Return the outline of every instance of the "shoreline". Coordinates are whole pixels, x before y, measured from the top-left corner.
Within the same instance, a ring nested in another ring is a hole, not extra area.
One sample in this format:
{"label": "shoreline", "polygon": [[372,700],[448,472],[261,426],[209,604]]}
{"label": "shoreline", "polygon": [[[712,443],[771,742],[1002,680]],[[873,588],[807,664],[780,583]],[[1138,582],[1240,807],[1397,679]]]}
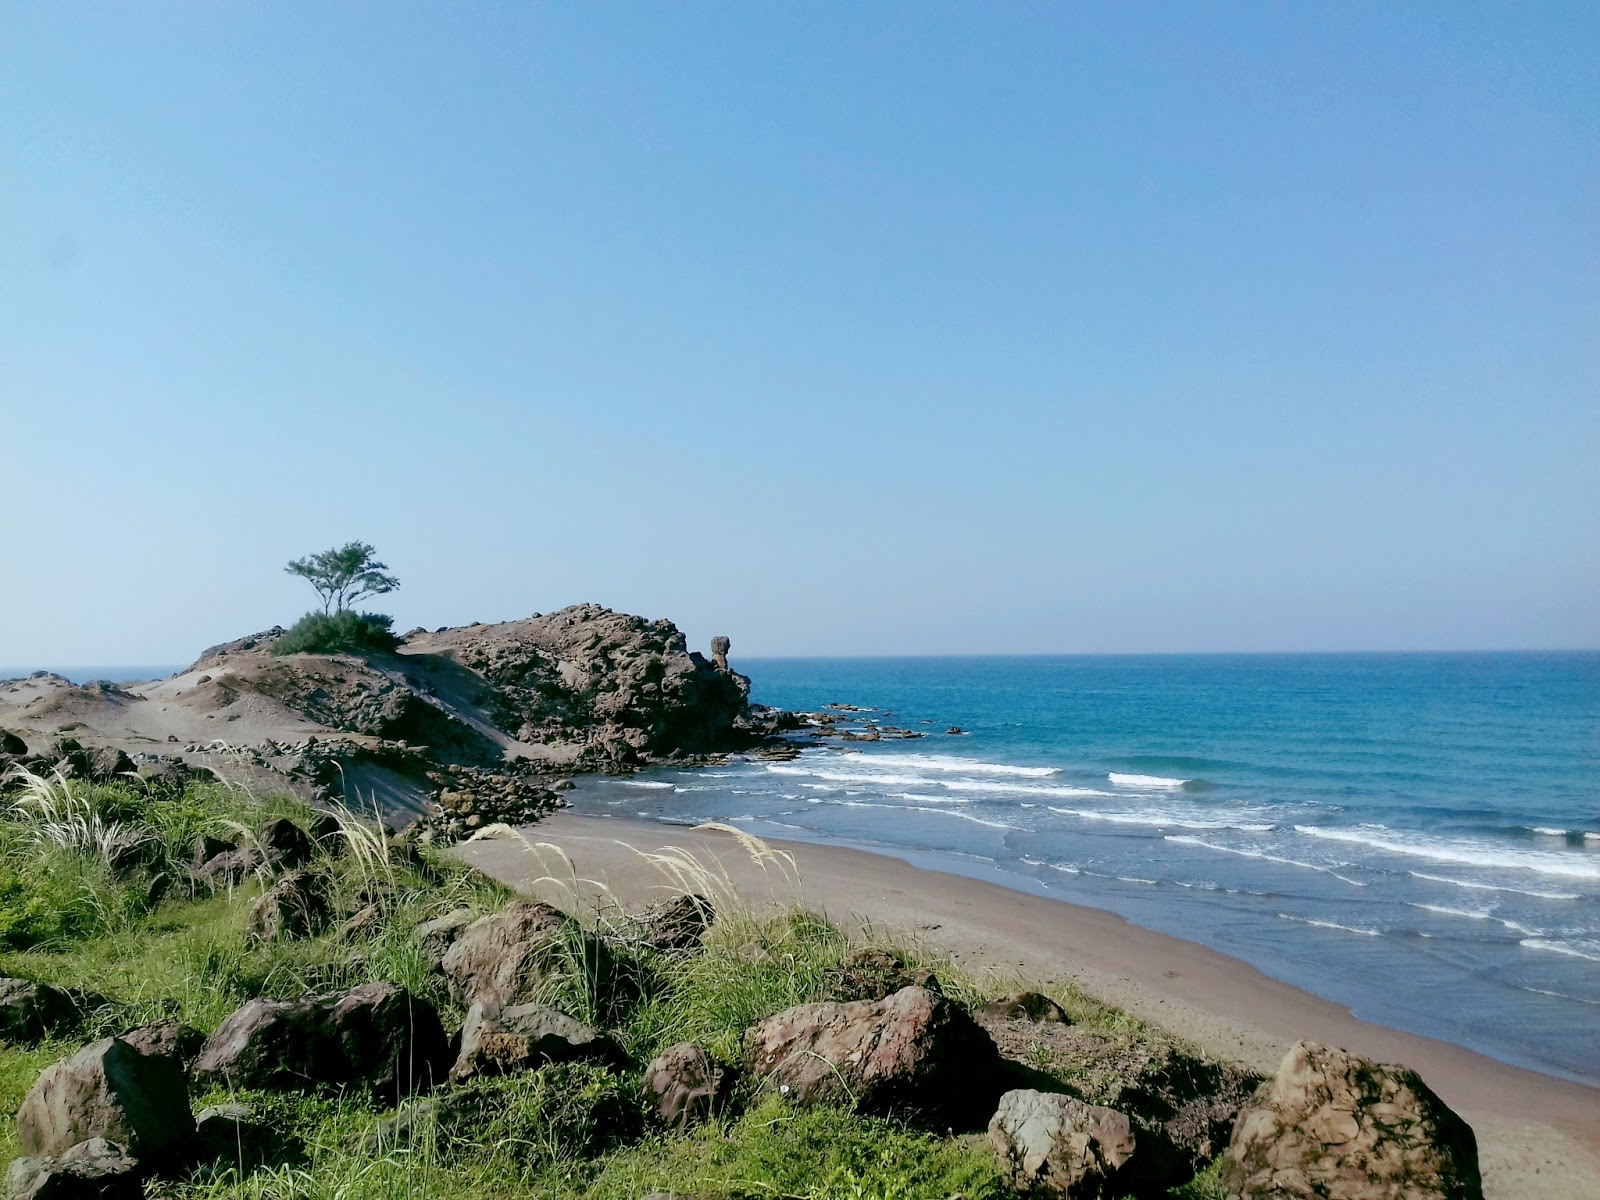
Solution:
{"label": "shoreline", "polygon": [[[530,840],[559,846],[580,882],[594,880],[623,904],[638,904],[673,889],[671,881],[643,863],[638,854],[678,845],[719,866],[749,903],[804,903],[848,925],[894,926],[937,946],[977,975],[1077,984],[1085,993],[1193,1043],[1207,1053],[1270,1075],[1287,1047],[1300,1038],[1337,1045],[1372,1059],[1408,1065],[1473,1126],[1478,1137],[1487,1195],[1491,1200],[1600,1194],[1600,1089],[1496,1060],[1460,1046],[1362,1021],[1337,1004],[1277,980],[1216,950],[1138,926],[1113,913],[856,848],[781,839],[763,839],[792,857],[799,869],[799,884],[756,866],[733,836],[664,823],[557,813],[526,832]],[[542,874],[567,871],[535,859],[520,841],[493,839],[461,845],[461,857],[503,882],[526,885]]]}

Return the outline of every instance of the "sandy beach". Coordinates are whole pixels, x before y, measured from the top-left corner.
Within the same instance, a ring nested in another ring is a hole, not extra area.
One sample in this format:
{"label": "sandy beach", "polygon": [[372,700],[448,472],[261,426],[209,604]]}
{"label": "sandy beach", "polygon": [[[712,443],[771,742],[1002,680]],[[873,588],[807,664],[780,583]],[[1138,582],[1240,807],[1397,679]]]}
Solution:
{"label": "sandy beach", "polygon": [[[803,903],[845,924],[891,927],[943,949],[972,973],[995,977],[997,993],[1019,978],[1044,988],[1063,981],[1194,1043],[1208,1053],[1270,1074],[1289,1045],[1302,1038],[1342,1047],[1370,1058],[1410,1066],[1475,1129],[1489,1200],[1573,1200],[1600,1195],[1600,1090],[1497,1062],[1457,1046],[1361,1021],[1337,1005],[1270,978],[1243,963],[1189,942],[1139,928],[1110,913],[1015,891],[983,880],[927,869],[888,856],[840,847],[774,841],[797,864],[797,877],[756,865],[737,839],[727,834],[649,823],[557,814],[529,832],[532,840],[558,846],[579,878],[600,884],[624,904],[637,904],[675,889],[669,879],[639,856],[666,847],[682,847],[721,870],[752,905]],[[569,870],[553,852],[537,858],[517,839],[471,842],[460,851],[470,862],[507,883],[526,887],[544,875],[565,876]]]}

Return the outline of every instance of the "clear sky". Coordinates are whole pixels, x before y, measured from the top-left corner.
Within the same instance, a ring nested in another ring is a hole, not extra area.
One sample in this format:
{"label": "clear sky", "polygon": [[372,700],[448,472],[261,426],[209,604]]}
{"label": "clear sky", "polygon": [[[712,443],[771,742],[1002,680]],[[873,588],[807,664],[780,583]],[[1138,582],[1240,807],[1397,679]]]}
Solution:
{"label": "clear sky", "polygon": [[1592,647],[1600,635],[1600,5],[1434,4],[84,4],[7,2],[0,33],[0,665],[187,662],[203,645],[296,618],[314,598],[282,563],[353,537],[373,542],[405,586],[382,605],[404,627],[507,619],[585,599],[678,621],[695,645],[726,632],[736,655]]}

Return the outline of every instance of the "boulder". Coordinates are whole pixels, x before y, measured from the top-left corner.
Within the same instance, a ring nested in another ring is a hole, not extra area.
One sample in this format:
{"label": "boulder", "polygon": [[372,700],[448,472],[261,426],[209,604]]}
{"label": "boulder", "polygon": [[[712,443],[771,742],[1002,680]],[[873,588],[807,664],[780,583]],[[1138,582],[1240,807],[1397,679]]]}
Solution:
{"label": "boulder", "polygon": [[639,940],[645,945],[664,953],[697,949],[714,918],[714,910],[709,900],[697,895],[684,895],[649,907],[639,917]]}
{"label": "boulder", "polygon": [[537,1068],[551,1062],[589,1061],[618,1066],[626,1059],[617,1044],[605,1034],[558,1011],[536,1004],[519,1005],[491,1011],[476,1003],[469,1010],[461,1031],[460,1050],[450,1076],[456,1083]]}
{"label": "boulder", "polygon": [[30,1044],[74,1028],[83,1019],[79,1002],[71,993],[51,985],[17,978],[0,978],[0,1039],[11,1044]]}
{"label": "boulder", "polygon": [[1034,1023],[1071,1024],[1071,1020],[1061,1006],[1048,997],[1036,992],[1021,992],[983,1005],[974,1011],[974,1017],[1026,1021]]}
{"label": "boulder", "polygon": [[615,970],[611,954],[603,942],[582,930],[572,919],[552,906],[537,902],[518,902],[469,924],[453,942],[440,964],[454,995],[466,1005],[481,1004],[488,1012],[535,1001],[545,977],[568,966],[582,971],[591,978],[604,980]]}
{"label": "boulder", "polygon": [[1264,1083],[1239,1117],[1224,1161],[1223,1176],[1230,1195],[1246,1200],[1393,1200],[1481,1200],[1482,1192],[1475,1136],[1469,1125],[1439,1099],[1414,1071],[1399,1066],[1374,1063],[1340,1050],[1300,1041],[1286,1054],[1274,1079]]}
{"label": "boulder", "polygon": [[27,756],[28,748],[24,740],[10,731],[0,729],[0,753],[19,758]]}
{"label": "boulder", "polygon": [[122,1040],[106,1037],[43,1070],[16,1113],[19,1144],[27,1156],[58,1156],[77,1144],[93,1138],[105,1138],[142,1157],[161,1150],[194,1132],[187,1085],[176,1058],[143,1054]]}
{"label": "boulder", "polygon": [[101,1137],[95,1137],[70,1147],[58,1156],[23,1157],[12,1161],[6,1176],[6,1193],[15,1200],[140,1200],[143,1190],[143,1171],[140,1163],[125,1147]]}
{"label": "boulder", "polygon": [[213,846],[218,844],[215,839],[203,838],[197,842],[196,853],[197,863],[191,868],[190,877],[197,886],[210,891],[220,891],[235,887],[253,874],[263,869],[265,862],[259,852],[252,847],[220,843],[225,848],[213,850]]}
{"label": "boulder", "polygon": [[246,929],[246,937],[263,942],[313,937],[326,931],[334,917],[332,878],[323,871],[297,870],[284,875],[254,902]]}
{"label": "boulder", "polygon": [[692,1043],[679,1043],[668,1048],[649,1063],[643,1074],[643,1086],[658,1119],[664,1124],[680,1131],[720,1113],[729,1101],[735,1079],[732,1069],[720,1063],[701,1047]]}
{"label": "boulder", "polygon": [[136,766],[128,755],[119,748],[107,746],[88,752],[88,758],[86,774],[96,781],[109,782],[136,774]]}
{"label": "boulder", "polygon": [[716,668],[722,671],[729,671],[727,656],[731,649],[731,642],[728,637],[719,635],[713,638],[711,644],[712,660]]}
{"label": "boulder", "polygon": [[120,1039],[142,1054],[173,1058],[186,1074],[204,1044],[206,1036],[202,1031],[181,1022],[169,1019],[141,1025],[120,1035]]}
{"label": "boulder", "polygon": [[461,909],[417,925],[414,935],[425,956],[434,969],[439,969],[445,956],[462,932],[477,918],[470,910]]}
{"label": "boulder", "polygon": [[991,1112],[1001,1064],[994,1042],[963,1009],[936,991],[909,986],[882,1000],[804,1004],[780,1013],[746,1031],[752,1071],[768,1085],[802,1104],[851,1102],[861,1111],[880,1114],[894,1112],[962,1125],[975,1124]]}
{"label": "boulder", "polygon": [[294,1154],[295,1144],[292,1139],[277,1134],[267,1125],[257,1120],[248,1107],[230,1103],[207,1107],[196,1116],[196,1131],[189,1147],[189,1157],[200,1163],[236,1165],[242,1171],[249,1171],[269,1160]]}
{"label": "boulder", "polygon": [[1028,1090],[1014,1090],[1004,1094],[989,1125],[988,1143],[998,1159],[1004,1181],[1021,1194],[1053,1200],[1093,1200],[1097,1197],[1123,1194],[1137,1146],[1130,1117],[1116,1110],[1086,1103],[1071,1096]]}
{"label": "boulder", "polygon": [[292,869],[300,867],[311,861],[315,848],[311,837],[295,823],[287,818],[279,818],[262,824],[257,835],[257,844],[263,857],[275,869]]}
{"label": "boulder", "polygon": [[362,1085],[382,1100],[411,1094],[443,1080],[450,1062],[450,1044],[434,1007],[396,985],[372,982],[343,994],[288,1001],[257,998],[232,1013],[206,1042],[190,1071],[197,1085],[286,1090],[313,1084]]}

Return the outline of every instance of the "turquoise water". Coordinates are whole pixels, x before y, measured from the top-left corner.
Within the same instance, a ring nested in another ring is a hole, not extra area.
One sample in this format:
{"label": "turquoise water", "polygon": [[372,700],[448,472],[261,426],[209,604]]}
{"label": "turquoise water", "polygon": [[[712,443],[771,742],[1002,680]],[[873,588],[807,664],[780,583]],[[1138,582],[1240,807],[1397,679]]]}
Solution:
{"label": "turquoise water", "polygon": [[927,738],[812,749],[793,763],[738,762],[710,770],[657,772],[628,781],[586,781],[573,796],[577,810],[680,821],[731,820],[758,833],[877,847],[1047,894],[1116,911],[1145,926],[1209,945],[1385,1024],[1467,1045],[1506,1061],[1600,1084],[1600,653],[741,660],[760,702],[802,710],[838,701],[877,708],[876,719],[930,733]]}

